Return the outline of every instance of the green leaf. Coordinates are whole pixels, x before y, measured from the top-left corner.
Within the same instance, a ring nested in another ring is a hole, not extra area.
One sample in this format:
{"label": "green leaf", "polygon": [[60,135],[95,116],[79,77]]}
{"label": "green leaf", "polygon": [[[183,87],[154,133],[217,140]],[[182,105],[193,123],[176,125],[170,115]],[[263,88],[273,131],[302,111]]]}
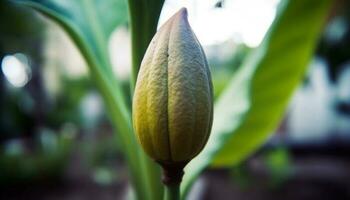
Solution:
{"label": "green leaf", "polygon": [[125,0],[23,0],[13,0],[13,1],[33,8],[52,19],[64,29],[75,43],[81,52],[87,63],[91,74],[104,100],[112,120],[114,126],[118,133],[118,138],[123,147],[124,152],[131,174],[131,178],[136,190],[137,199],[158,199],[153,197],[154,189],[154,182],[148,178],[145,171],[149,171],[156,176],[159,174],[159,169],[154,162],[148,159],[144,154],[137,143],[133,130],[131,120],[130,110],[127,106],[126,100],[121,85],[115,76],[112,69],[108,51],[108,42],[111,32],[119,25],[127,21],[127,6]]}
{"label": "green leaf", "polygon": [[314,49],[331,5],[331,0],[285,0],[280,3],[277,15],[262,43],[247,59],[231,80],[230,84],[216,102],[214,110],[214,119],[212,133],[207,145],[201,154],[192,161],[186,168],[182,187],[184,198],[194,180],[203,169],[211,164],[215,166],[230,166],[236,164],[245,159],[265,142],[267,138],[271,135],[281,119],[292,93],[304,77],[306,67],[312,57]]}

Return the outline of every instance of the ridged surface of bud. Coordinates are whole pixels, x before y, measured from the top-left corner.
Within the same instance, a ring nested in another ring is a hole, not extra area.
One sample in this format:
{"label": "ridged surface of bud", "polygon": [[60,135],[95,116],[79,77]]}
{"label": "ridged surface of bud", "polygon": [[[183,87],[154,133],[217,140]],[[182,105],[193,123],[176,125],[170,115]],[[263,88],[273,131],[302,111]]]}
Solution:
{"label": "ridged surface of bud", "polygon": [[157,32],[149,45],[142,62],[138,76],[133,99],[133,122],[135,131],[138,139],[146,153],[156,161],[162,163],[169,163],[188,162],[193,158],[202,150],[206,143],[210,134],[213,117],[213,95],[211,77],[207,61],[203,50],[192,30],[187,19],[187,11],[184,7],[168,20]]}

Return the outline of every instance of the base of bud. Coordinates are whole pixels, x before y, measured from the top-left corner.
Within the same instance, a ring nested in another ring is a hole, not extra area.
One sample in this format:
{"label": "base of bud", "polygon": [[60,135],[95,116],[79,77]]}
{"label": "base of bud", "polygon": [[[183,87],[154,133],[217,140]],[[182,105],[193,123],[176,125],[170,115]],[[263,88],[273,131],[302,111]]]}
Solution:
{"label": "base of bud", "polygon": [[186,165],[187,165],[188,161],[180,162],[169,162],[157,161],[162,167],[163,170],[162,179],[163,184],[169,186],[179,185],[181,183],[184,172],[183,170]]}

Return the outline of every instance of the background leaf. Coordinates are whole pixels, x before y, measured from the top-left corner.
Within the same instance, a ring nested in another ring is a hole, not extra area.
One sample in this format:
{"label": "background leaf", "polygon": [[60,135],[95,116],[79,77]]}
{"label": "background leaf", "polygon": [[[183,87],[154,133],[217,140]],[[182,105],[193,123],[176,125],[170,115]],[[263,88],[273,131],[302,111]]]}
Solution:
{"label": "background leaf", "polygon": [[215,166],[231,166],[243,160],[263,144],[277,126],[283,115],[291,95],[304,77],[305,70],[311,58],[331,4],[331,0],[311,0],[307,1],[297,0],[285,0],[280,3],[276,18],[260,46],[249,56],[240,69],[236,73],[228,86],[216,102],[214,112],[214,121],[211,135],[207,145],[201,154],[197,157],[186,167],[184,180],[182,186],[184,198],[194,180],[205,167],[211,164]]}
{"label": "background leaf", "polygon": [[148,177],[147,171],[152,172],[154,179],[160,180],[158,175],[159,169],[154,162],[147,158],[136,141],[132,126],[131,120],[130,109],[127,105],[124,93],[118,80],[114,75],[110,61],[108,49],[108,44],[109,36],[116,27],[127,20],[127,6],[125,0],[73,0],[13,0],[16,2],[33,8],[47,16],[59,24],[68,34],[77,46],[85,59],[89,67],[91,76],[92,76],[104,100],[114,126],[118,133],[118,138],[120,142],[131,173],[131,178],[135,188],[138,199],[160,199],[157,193],[158,189],[153,180]]}

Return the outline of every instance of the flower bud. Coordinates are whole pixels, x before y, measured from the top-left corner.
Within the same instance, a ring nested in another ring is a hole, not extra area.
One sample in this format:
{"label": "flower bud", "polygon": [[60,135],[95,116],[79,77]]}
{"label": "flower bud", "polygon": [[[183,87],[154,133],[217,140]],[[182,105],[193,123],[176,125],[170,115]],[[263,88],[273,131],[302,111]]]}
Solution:
{"label": "flower bud", "polygon": [[164,24],[154,36],[146,52],[142,62],[138,76],[133,99],[133,122],[135,131],[138,139],[146,153],[156,161],[160,163],[187,163],[201,151],[207,142],[211,129],[213,114],[213,95],[211,77],[207,61],[203,50],[192,30],[187,19],[187,10],[182,8]]}

